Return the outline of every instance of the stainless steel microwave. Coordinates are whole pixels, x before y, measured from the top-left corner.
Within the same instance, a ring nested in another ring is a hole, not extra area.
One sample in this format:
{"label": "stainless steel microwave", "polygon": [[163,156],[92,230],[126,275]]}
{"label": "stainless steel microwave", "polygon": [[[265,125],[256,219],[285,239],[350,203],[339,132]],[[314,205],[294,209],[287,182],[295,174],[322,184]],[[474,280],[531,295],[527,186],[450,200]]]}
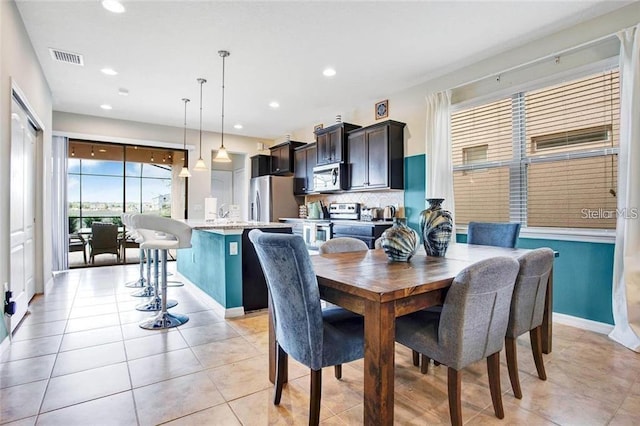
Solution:
{"label": "stainless steel microwave", "polygon": [[343,163],[335,163],[333,164],[317,166],[313,168],[314,191],[319,192],[339,191],[340,190],[348,189],[347,169],[347,165]]}

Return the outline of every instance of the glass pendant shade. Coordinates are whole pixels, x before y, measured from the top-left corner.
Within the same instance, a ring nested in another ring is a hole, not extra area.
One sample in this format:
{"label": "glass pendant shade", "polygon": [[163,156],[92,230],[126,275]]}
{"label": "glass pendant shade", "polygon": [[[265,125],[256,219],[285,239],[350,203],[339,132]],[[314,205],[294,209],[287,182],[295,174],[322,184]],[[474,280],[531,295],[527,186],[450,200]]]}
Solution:
{"label": "glass pendant shade", "polygon": [[205,164],[204,160],[200,157],[197,161],[194,167],[194,170],[197,171],[206,171],[207,169],[206,162]]}
{"label": "glass pendant shade", "polygon": [[191,174],[186,166],[183,166],[178,176],[181,178],[186,178],[191,177]]}
{"label": "glass pendant shade", "polygon": [[221,162],[228,163],[232,161],[230,158],[228,153],[225,147],[222,146],[217,152],[217,154],[213,161],[216,162]]}

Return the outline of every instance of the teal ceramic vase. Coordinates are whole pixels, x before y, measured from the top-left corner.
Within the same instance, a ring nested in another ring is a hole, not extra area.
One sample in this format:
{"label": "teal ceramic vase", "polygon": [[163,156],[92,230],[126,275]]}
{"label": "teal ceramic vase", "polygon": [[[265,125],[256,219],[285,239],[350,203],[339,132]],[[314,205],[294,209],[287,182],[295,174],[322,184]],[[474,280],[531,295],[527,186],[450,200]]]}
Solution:
{"label": "teal ceramic vase", "polygon": [[425,200],[430,204],[428,208],[420,213],[420,227],[426,254],[429,256],[445,256],[451,237],[453,226],[452,216],[450,212],[442,209],[441,205],[444,199],[440,198],[430,198]]}
{"label": "teal ceramic vase", "polygon": [[381,246],[388,257],[391,261],[408,262],[414,254],[419,246],[420,240],[419,234],[414,230],[406,225],[406,218],[395,218],[393,226],[384,231],[381,237]]}

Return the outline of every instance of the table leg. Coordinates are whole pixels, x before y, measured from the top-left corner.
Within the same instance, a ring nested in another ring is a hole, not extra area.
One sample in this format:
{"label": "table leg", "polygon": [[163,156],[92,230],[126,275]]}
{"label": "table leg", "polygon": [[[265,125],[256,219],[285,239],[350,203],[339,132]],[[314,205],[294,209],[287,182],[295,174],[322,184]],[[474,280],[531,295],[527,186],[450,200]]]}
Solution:
{"label": "table leg", "polygon": [[[271,298],[269,296],[268,307],[268,329],[269,343],[268,347],[269,353],[269,381],[275,384],[277,361],[277,352],[278,350],[274,327],[273,314],[271,302]],[[286,383],[288,379],[288,356],[284,355],[285,358],[283,370],[283,383]]]}
{"label": "table leg", "polygon": [[364,370],[364,425],[393,425],[394,413],[394,378],[395,312],[393,303],[382,304],[368,301],[365,307],[365,347]]}
{"label": "table leg", "polygon": [[542,326],[542,353],[549,354],[552,350],[552,331],[553,325],[552,321],[553,307],[553,267],[550,273],[546,292],[544,312]]}

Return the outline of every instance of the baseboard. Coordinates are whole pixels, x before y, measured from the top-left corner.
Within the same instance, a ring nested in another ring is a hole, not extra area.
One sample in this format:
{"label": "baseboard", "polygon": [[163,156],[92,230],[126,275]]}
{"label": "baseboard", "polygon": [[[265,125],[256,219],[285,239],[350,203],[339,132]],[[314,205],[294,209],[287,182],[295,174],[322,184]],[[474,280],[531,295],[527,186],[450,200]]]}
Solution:
{"label": "baseboard", "polygon": [[594,321],[577,317],[559,313],[553,313],[553,322],[578,328],[602,334],[609,334],[613,330],[614,326],[609,324]]}
{"label": "baseboard", "polygon": [[173,271],[174,275],[188,287],[189,291],[198,296],[202,301],[206,302],[209,307],[225,319],[244,316],[245,312],[243,307],[226,308],[197,286],[183,275],[176,271]]}

